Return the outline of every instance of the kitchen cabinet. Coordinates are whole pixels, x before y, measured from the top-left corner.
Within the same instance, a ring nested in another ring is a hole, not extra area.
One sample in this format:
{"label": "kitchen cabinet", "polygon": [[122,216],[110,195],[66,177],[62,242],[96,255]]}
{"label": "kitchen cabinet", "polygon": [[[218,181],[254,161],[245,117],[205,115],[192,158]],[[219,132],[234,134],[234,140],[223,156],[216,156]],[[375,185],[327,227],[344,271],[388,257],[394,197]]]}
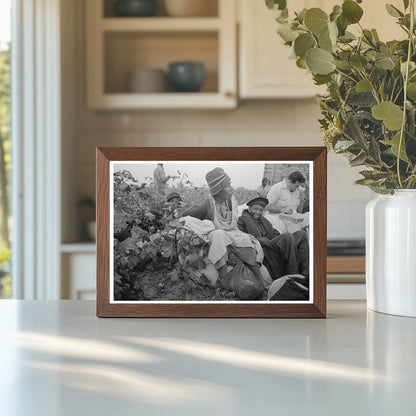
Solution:
{"label": "kitchen cabinet", "polygon": [[[232,108],[237,105],[236,30],[236,5],[234,1],[226,0],[206,0],[218,3],[217,16],[197,17],[171,17],[163,14],[152,17],[115,17],[108,2],[103,0],[88,0],[86,4],[87,10],[86,26],[87,34],[87,102],[90,109],[112,109],[209,108],[213,109]],[[142,68],[168,70],[169,63],[178,61],[196,61],[204,63],[206,75],[204,84],[200,92],[177,93],[168,87],[163,92],[143,93],[128,92],[128,75],[130,71]]]}
{"label": "kitchen cabinet", "polygon": [[[277,33],[277,25],[275,18],[279,12],[268,10],[263,1],[243,0],[238,0],[239,32],[239,94],[241,99],[279,99],[306,98],[325,93],[325,87],[314,85],[310,74],[296,66],[295,61],[289,58],[291,54],[291,49],[285,45]],[[364,27],[377,29],[381,40],[385,41],[394,38],[403,38],[404,32],[394,23],[394,19],[386,11],[383,3],[378,0],[366,0],[360,6],[364,9],[364,15],[361,23]],[[329,13],[332,9],[334,4],[342,4],[341,0],[337,2],[331,0],[300,0],[288,4],[290,11],[299,11],[304,8],[319,7]],[[399,9],[403,8],[402,0],[394,0],[388,3],[396,5]],[[360,29],[358,25],[351,25],[348,30],[358,34]]]}
{"label": "kitchen cabinet", "polygon": [[[289,58],[292,50],[283,44],[282,40],[277,34],[277,24],[275,20],[278,12],[267,9],[263,1],[239,0],[239,94],[242,99],[283,99],[312,97],[323,92],[322,87],[318,87],[313,84],[312,77],[303,70],[297,67],[294,60]],[[323,8],[328,1],[310,0],[297,0],[296,5],[296,10],[300,10],[305,7],[319,7]]]}
{"label": "kitchen cabinet", "polygon": [[62,291],[61,296],[63,299],[82,300],[95,300],[96,296],[96,266],[95,243],[78,243],[76,244],[63,244],[61,247],[61,253],[62,281],[61,285]]}

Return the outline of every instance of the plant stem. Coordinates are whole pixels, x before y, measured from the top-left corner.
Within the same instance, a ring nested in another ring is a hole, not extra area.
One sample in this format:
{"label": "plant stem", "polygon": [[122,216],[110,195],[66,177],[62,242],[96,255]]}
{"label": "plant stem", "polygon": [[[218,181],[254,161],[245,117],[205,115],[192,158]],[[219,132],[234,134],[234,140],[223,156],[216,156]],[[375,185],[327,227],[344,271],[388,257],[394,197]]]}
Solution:
{"label": "plant stem", "polygon": [[335,68],[335,71],[339,73],[347,78],[348,78],[355,83],[359,82],[358,81],[352,77],[347,74],[346,74],[338,69],[339,68]]}
{"label": "plant stem", "polygon": [[400,170],[400,157],[404,139],[404,135],[406,127],[406,121],[407,99],[407,85],[409,77],[409,72],[410,64],[412,53],[413,46],[414,28],[414,0],[410,0],[410,26],[408,42],[408,50],[406,64],[406,69],[404,79],[404,88],[403,86],[404,94],[403,113],[398,150],[397,157],[397,172],[399,184],[400,188],[404,188],[403,187]]}
{"label": "plant stem", "polygon": [[370,80],[366,73],[364,68],[363,67],[361,72],[360,70],[360,75],[361,75],[363,79],[367,80],[370,85],[372,94],[378,105],[379,103],[380,105],[380,99],[378,95],[378,93],[374,85]]}

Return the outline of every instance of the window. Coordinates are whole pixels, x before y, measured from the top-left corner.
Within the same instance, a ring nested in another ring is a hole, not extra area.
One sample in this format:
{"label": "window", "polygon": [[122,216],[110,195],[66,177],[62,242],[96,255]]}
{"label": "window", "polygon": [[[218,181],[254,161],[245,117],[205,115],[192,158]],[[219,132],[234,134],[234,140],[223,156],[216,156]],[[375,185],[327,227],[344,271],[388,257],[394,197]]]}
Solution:
{"label": "window", "polygon": [[11,0],[0,0],[0,298],[6,298],[11,297],[12,290],[12,286],[10,264],[11,245],[10,232],[11,219],[10,212],[10,173],[11,163],[10,112],[10,56],[11,34]]}

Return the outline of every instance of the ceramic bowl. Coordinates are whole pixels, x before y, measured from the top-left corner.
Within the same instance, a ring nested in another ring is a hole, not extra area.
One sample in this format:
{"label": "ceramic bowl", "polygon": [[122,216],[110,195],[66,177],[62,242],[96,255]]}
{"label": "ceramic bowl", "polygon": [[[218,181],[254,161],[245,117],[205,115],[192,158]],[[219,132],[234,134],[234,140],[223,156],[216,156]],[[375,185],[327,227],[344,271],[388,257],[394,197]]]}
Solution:
{"label": "ceramic bowl", "polygon": [[173,89],[178,92],[196,92],[200,90],[204,82],[205,78],[205,68],[203,63],[197,62],[184,61],[182,62],[174,62],[169,65],[169,79]]}
{"label": "ceramic bowl", "polygon": [[118,0],[114,5],[114,9],[116,16],[123,17],[147,17],[156,15],[157,11],[157,0]]}

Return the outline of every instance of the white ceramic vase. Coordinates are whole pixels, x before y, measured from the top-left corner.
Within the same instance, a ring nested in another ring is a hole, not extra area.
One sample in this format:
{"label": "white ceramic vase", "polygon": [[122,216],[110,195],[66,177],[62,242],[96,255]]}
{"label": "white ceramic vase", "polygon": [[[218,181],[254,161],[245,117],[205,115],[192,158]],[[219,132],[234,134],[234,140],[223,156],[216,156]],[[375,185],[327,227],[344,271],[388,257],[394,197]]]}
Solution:
{"label": "white ceramic vase", "polygon": [[378,312],[403,316],[416,317],[416,190],[398,190],[392,195],[379,197],[370,201],[366,208],[366,276],[367,304],[368,308]]}

